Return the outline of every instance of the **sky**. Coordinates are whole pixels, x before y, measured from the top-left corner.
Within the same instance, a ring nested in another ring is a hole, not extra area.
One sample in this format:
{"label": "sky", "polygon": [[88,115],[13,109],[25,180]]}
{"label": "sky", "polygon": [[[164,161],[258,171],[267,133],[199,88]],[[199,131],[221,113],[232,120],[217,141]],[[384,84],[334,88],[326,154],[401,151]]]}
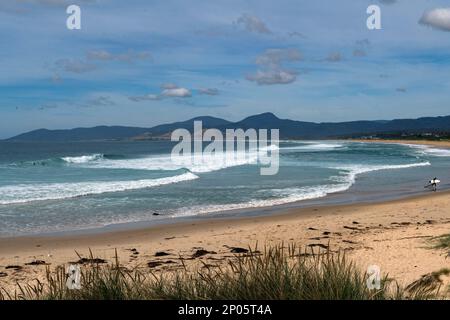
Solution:
{"label": "sky", "polygon": [[[0,139],[39,128],[60,129],[101,125],[125,125],[147,127],[162,123],[184,120],[201,115],[210,115],[236,121],[253,114],[271,111],[281,118],[319,122],[331,122],[366,119],[370,120],[450,115],[450,4],[444,0],[246,0],[129,0],[2,0],[0,7]],[[66,27],[67,7],[76,3],[81,9],[81,30],[70,30]],[[368,5],[377,4],[381,10],[381,30],[369,30],[366,25]]]}

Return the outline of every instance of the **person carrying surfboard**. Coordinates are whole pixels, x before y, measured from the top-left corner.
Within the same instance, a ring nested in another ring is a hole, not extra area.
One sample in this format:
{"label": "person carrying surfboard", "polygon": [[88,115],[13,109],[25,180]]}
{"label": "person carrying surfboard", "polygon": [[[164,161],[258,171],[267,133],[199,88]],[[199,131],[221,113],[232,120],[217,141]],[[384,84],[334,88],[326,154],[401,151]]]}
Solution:
{"label": "person carrying surfboard", "polygon": [[426,187],[431,187],[433,191],[436,191],[437,190],[437,186],[440,182],[440,180],[435,177],[434,179],[433,177],[433,179],[429,181],[429,185]]}

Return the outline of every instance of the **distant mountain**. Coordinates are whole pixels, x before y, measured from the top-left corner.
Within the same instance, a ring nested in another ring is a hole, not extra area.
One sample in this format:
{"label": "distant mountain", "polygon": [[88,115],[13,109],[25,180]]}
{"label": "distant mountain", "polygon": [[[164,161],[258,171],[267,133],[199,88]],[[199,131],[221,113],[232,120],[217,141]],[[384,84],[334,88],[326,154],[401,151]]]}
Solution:
{"label": "distant mountain", "polygon": [[98,127],[86,128],[78,128],[66,130],[55,130],[39,129],[13,137],[7,140],[22,141],[53,141],[57,142],[70,141],[97,140],[126,139],[125,138],[139,135],[149,130],[148,129],[135,127],[113,126],[96,126]]}
{"label": "distant mountain", "polygon": [[321,123],[305,122],[279,118],[272,113],[264,113],[258,115],[254,115],[237,122],[231,122],[223,119],[207,116],[194,118],[186,121],[160,125],[150,128],[146,128],[115,126],[101,126],[90,128],[78,128],[67,130],[53,130],[41,129],[22,134],[7,140],[14,141],[72,141],[95,140],[122,140],[131,139],[136,140],[149,139],[168,138],[174,129],[183,128],[193,132],[193,122],[201,120],[204,128],[216,128],[222,131],[229,129],[241,128],[245,130],[250,128],[261,129],[280,129],[280,138],[304,139],[346,138],[380,134],[398,134],[407,133],[412,134],[421,133],[450,132],[450,116],[436,117],[427,117],[416,119],[404,119],[373,121],[357,121],[333,123]]}

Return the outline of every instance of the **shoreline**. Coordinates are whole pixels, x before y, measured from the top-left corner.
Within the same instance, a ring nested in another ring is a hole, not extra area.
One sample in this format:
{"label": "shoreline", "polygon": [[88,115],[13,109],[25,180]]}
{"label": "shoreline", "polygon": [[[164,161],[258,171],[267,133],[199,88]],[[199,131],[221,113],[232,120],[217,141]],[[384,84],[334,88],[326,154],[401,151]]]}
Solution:
{"label": "shoreline", "polygon": [[[185,259],[192,260],[191,255],[199,248],[213,252],[214,254],[188,263],[222,263],[232,256],[228,248],[232,247],[253,248],[282,243],[294,243],[306,249],[315,250],[329,246],[332,251],[342,250],[363,270],[372,264],[380,265],[382,269],[401,283],[410,283],[425,274],[433,272],[450,265],[450,261],[446,257],[442,250],[431,250],[427,241],[436,236],[450,233],[450,191],[442,191],[437,193],[371,204],[359,204],[324,206],[287,209],[274,215],[231,219],[216,219],[174,224],[131,230],[89,235],[54,237],[20,237],[0,239],[0,271],[8,275],[0,278],[0,286],[13,291],[17,282],[24,283],[38,279],[44,282],[46,267],[54,268],[72,263],[82,257],[88,257],[91,249],[95,257],[113,262],[116,250],[120,262],[128,268],[135,268],[155,272],[162,272],[179,269]],[[160,267],[149,269],[148,262],[162,263]],[[155,252],[166,252],[168,257],[156,257]],[[32,265],[33,261],[41,261],[46,264]],[[11,266],[19,266],[13,270]]]}
{"label": "shoreline", "polygon": [[450,148],[450,141],[445,141],[423,140],[413,140],[391,139],[349,139],[347,140],[341,140],[344,141],[362,142],[373,143],[383,143],[392,144],[421,145],[439,147]]}
{"label": "shoreline", "polygon": [[[56,241],[60,244],[78,242],[103,242],[103,240],[115,238],[120,239],[131,239],[130,235],[136,236],[149,235],[151,232],[151,237],[157,237],[162,234],[169,232],[194,231],[203,227],[218,226],[225,224],[232,225],[238,225],[255,222],[273,222],[281,220],[290,220],[296,218],[308,218],[313,217],[320,211],[324,214],[330,214],[334,209],[339,211],[346,210],[352,211],[359,208],[364,208],[381,205],[394,205],[412,201],[420,200],[447,195],[450,199],[450,190],[444,189],[434,193],[430,192],[400,197],[399,198],[338,204],[333,203],[315,204],[300,207],[299,203],[303,203],[310,200],[305,200],[286,204],[263,207],[231,210],[226,212],[251,212],[266,211],[270,213],[247,216],[243,215],[217,216],[197,217],[199,216],[187,217],[180,221],[166,222],[151,224],[147,221],[128,223],[123,223],[124,227],[119,227],[115,224],[97,228],[37,234],[23,235],[0,237],[0,256],[10,248],[10,244],[28,245],[29,242],[50,243]],[[315,202],[325,198],[311,199]],[[145,224],[145,226],[137,226],[140,224]]]}
{"label": "shoreline", "polygon": [[[334,193],[330,193],[322,197],[258,207],[250,207],[230,209],[226,209],[209,214],[204,216],[194,215],[182,217],[164,217],[160,220],[153,221],[149,220],[114,223],[108,225],[88,227],[79,229],[55,231],[45,231],[40,233],[30,234],[24,234],[0,236],[0,240],[5,239],[28,238],[49,238],[80,237],[98,234],[107,234],[118,233],[124,231],[135,231],[143,229],[154,228],[169,225],[176,225],[194,223],[205,220],[229,220],[245,218],[246,214],[250,214],[250,218],[263,217],[270,215],[278,216],[282,212],[293,209],[305,209],[317,206],[339,206],[354,203],[354,200],[339,199],[349,192],[349,188],[347,190]],[[448,147],[450,150],[450,141],[401,140],[395,139],[391,140],[377,139],[352,139],[342,140],[333,140],[332,141],[374,143],[428,145],[438,147]],[[425,194],[422,190],[412,193],[387,194],[372,198],[368,197],[355,203],[362,204],[373,204],[415,197]],[[450,189],[446,188],[441,190],[445,191]],[[265,212],[260,214],[257,212]]]}
{"label": "shoreline", "polygon": [[[128,268],[139,268],[145,271],[160,272],[176,270],[189,260],[188,264],[195,265],[199,263],[224,264],[231,256],[229,247],[252,248],[283,243],[294,243],[309,250],[325,248],[335,251],[343,251],[363,270],[373,264],[380,265],[382,272],[387,273],[401,283],[408,284],[422,276],[450,266],[446,251],[431,248],[430,241],[434,237],[450,233],[450,189],[392,200],[385,200],[372,203],[334,204],[317,204],[305,207],[278,207],[256,208],[252,211],[271,210],[267,215],[222,217],[189,220],[150,226],[83,234],[33,235],[0,238],[0,276],[0,286],[11,292],[16,289],[16,283],[28,283],[37,279],[45,281],[46,267],[54,269],[58,266],[70,264],[82,257],[89,257],[90,249],[96,257],[112,262],[116,252],[121,263]],[[211,252],[207,255],[196,259],[190,258],[199,247]],[[156,257],[155,252],[164,252],[168,256]],[[149,267],[149,262],[157,263],[157,268]],[[443,283],[450,283],[448,276]]]}

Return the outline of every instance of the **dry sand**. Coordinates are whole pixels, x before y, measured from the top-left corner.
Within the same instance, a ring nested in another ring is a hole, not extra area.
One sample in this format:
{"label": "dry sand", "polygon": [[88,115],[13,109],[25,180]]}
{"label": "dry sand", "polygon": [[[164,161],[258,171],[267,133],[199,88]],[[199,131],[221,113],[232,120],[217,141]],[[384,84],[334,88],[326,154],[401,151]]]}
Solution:
{"label": "dry sand", "polygon": [[[141,229],[73,236],[69,235],[54,237],[21,237],[0,239],[0,286],[13,291],[16,282],[22,283],[45,278],[45,265],[28,265],[27,263],[42,259],[51,268],[79,260],[75,250],[84,257],[89,257],[89,247],[96,256],[112,262],[116,248],[121,263],[129,267],[134,267],[161,272],[181,267],[181,258],[189,258],[200,248],[215,252],[193,259],[210,264],[223,263],[229,257],[233,257],[230,247],[240,247],[244,248],[291,242],[303,247],[316,249],[330,245],[331,250],[343,250],[364,272],[369,265],[378,265],[383,273],[387,273],[402,284],[408,284],[424,275],[450,266],[449,250],[432,249],[432,237],[450,233],[450,191],[438,191],[411,198],[384,202],[383,203],[324,206],[295,209],[284,209],[270,216],[226,219],[212,219],[193,222],[150,227]],[[167,256],[155,257],[155,252],[166,252]],[[148,262],[160,262],[158,266],[150,268]]]}

